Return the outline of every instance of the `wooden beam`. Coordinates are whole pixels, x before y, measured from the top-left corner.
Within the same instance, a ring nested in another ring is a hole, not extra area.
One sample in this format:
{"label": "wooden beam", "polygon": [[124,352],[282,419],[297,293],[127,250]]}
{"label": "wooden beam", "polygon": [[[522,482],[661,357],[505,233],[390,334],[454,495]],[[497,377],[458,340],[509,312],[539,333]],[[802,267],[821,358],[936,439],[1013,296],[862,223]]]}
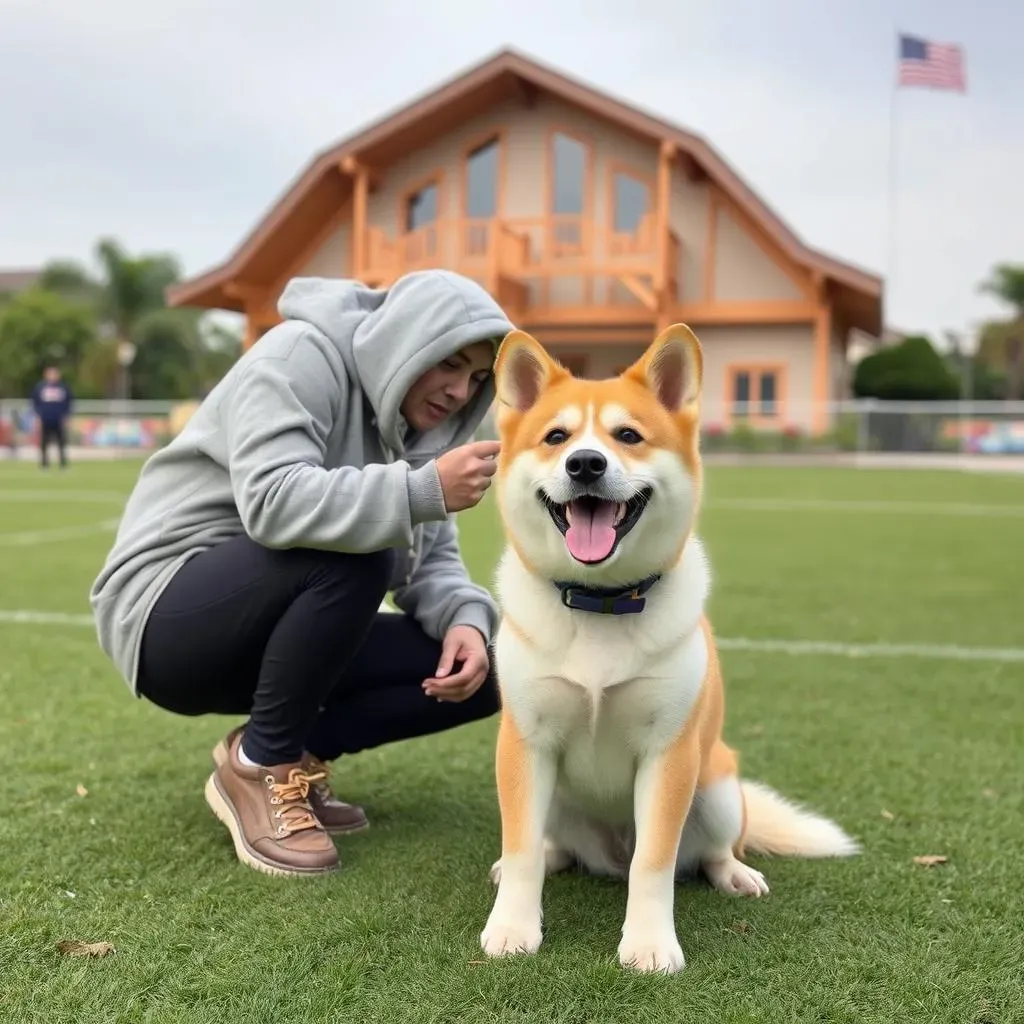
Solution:
{"label": "wooden beam", "polygon": [[672,320],[686,323],[721,324],[746,324],[815,323],[818,316],[818,308],[814,303],[799,301],[737,301],[731,302],[679,304],[671,310]]}
{"label": "wooden beam", "polygon": [[664,310],[675,299],[667,294],[668,281],[667,264],[669,248],[671,182],[672,166],[676,152],[675,143],[664,139],[660,145],[657,172],[655,208],[656,265],[654,279],[654,289],[656,301],[655,310]]}
{"label": "wooden beam", "polygon": [[644,305],[653,312],[657,312],[659,308],[659,302],[658,295],[641,281],[637,276],[630,274],[620,274],[617,279]]}
{"label": "wooden beam", "polygon": [[265,292],[265,288],[259,286],[246,284],[241,282],[230,281],[223,284],[223,291],[228,297],[240,299],[249,303],[263,299]]}
{"label": "wooden beam", "polygon": [[581,327],[587,326],[617,328],[636,327],[650,329],[655,323],[655,314],[645,306],[620,305],[616,306],[545,306],[527,307],[523,312],[519,322],[524,329],[542,325]]}
{"label": "wooden beam", "polygon": [[367,267],[367,255],[368,233],[367,214],[369,183],[369,171],[364,165],[358,165],[355,171],[355,177],[353,202],[351,272],[353,279],[360,280]]}
{"label": "wooden beam", "polygon": [[256,335],[257,325],[254,317],[251,313],[246,315],[245,327],[242,344],[243,351],[248,351],[256,341]]}
{"label": "wooden beam", "polygon": [[817,304],[815,322],[812,391],[813,398],[812,415],[812,426],[815,433],[822,433],[828,428],[829,412],[827,405],[830,399],[832,312],[830,304],[826,302]]}

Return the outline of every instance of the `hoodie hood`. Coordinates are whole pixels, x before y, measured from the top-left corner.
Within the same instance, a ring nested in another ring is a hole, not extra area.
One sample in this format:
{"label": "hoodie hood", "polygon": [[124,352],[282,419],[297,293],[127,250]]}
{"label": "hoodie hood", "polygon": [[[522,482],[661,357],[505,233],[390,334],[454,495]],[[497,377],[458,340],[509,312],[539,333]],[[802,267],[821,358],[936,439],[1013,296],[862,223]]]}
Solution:
{"label": "hoodie hood", "polygon": [[411,385],[425,372],[467,345],[488,339],[497,344],[514,327],[497,304],[481,286],[467,277],[445,270],[428,270],[406,274],[388,289],[374,289],[352,280],[309,277],[291,279],[279,299],[278,309],[282,318],[307,322],[324,334],[337,348],[352,379],[357,381],[375,415],[378,429],[387,446],[397,452],[437,453],[470,440],[496,395],[493,377],[488,379],[464,408],[434,429],[413,439],[406,438],[407,425],[399,409]]}

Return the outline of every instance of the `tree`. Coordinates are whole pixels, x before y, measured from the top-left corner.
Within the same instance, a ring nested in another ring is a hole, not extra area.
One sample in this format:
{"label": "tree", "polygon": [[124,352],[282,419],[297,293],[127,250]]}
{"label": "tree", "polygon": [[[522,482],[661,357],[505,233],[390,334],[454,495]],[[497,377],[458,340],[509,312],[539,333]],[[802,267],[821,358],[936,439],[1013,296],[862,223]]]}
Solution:
{"label": "tree", "polygon": [[[199,312],[166,310],[164,290],[180,279],[180,269],[176,257],[161,253],[131,257],[114,239],[104,238],[96,246],[96,259],[102,273],[96,278],[75,262],[55,261],[43,269],[40,286],[72,301],[86,304],[93,309],[99,325],[100,350],[90,354],[88,375],[91,384],[101,394],[110,395],[111,370],[116,368],[117,347],[122,342],[130,342],[136,347],[136,363],[143,375],[143,387],[132,387],[132,397],[172,398],[190,396],[187,386],[188,371],[171,370],[169,361],[173,350],[188,364],[187,354],[197,335],[195,325]],[[157,350],[147,355],[141,351],[148,338]]]}
{"label": "tree", "polygon": [[958,399],[961,384],[926,336],[908,336],[899,344],[887,347],[867,356],[859,362],[854,373],[853,390],[857,397],[868,397],[896,401],[937,401]]}
{"label": "tree", "polygon": [[[1007,399],[1020,400],[1024,384],[1024,265],[999,264],[994,267],[990,277],[980,285],[980,291],[989,294],[1012,308],[1012,318],[1006,322],[986,325],[982,340],[982,348],[988,366],[993,369],[1005,369],[1007,381]],[[989,335],[989,347],[985,348],[985,332]]]}
{"label": "tree", "polygon": [[69,379],[74,382],[75,369],[96,337],[96,325],[94,313],[89,307],[38,287],[33,287],[10,298],[0,311],[0,394],[26,395],[37,380],[46,362],[51,360],[60,365]]}

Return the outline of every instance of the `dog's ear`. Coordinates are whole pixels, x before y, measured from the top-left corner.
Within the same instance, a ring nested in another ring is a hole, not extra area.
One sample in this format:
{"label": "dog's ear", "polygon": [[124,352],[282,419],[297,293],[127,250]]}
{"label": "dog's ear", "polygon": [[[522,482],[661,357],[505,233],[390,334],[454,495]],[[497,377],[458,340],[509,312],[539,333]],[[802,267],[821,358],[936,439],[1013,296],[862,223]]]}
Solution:
{"label": "dog's ear", "polygon": [[500,404],[520,412],[525,412],[532,408],[544,389],[557,379],[568,376],[568,372],[550,357],[538,341],[524,331],[512,330],[503,340],[498,352],[494,369],[497,398]]}
{"label": "dog's ear", "polygon": [[679,323],[671,325],[661,332],[644,353],[624,374],[642,383],[652,391],[662,405],[672,413],[682,412],[696,404],[701,392],[703,366],[702,349],[696,336],[687,325]]}

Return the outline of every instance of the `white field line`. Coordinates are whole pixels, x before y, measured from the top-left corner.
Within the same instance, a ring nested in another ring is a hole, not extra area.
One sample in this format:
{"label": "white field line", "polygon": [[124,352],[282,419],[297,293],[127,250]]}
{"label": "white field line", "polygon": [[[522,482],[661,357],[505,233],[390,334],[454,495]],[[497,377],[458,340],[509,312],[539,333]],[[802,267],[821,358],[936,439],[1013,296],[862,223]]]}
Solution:
{"label": "white field line", "polygon": [[130,495],[113,491],[91,490],[52,490],[4,488],[0,493],[0,503],[81,503],[124,504]]}
{"label": "white field line", "polygon": [[708,508],[753,511],[804,511],[903,514],[922,516],[949,516],[1015,518],[1024,518],[1024,505],[992,505],[961,503],[935,502],[815,499],[731,498],[709,498],[702,504]]}
{"label": "white field line", "polygon": [[96,523],[31,531],[0,533],[0,547],[27,547],[44,545],[65,540],[75,539],[116,531],[119,519],[108,519]]}
{"label": "white field line", "polygon": [[945,661],[987,661],[1009,663],[1024,662],[1024,648],[1008,648],[974,647],[955,645],[876,643],[846,643],[825,641],[730,637],[716,637],[716,642],[722,650],[745,651],[794,655],[831,656],[853,659],[866,658],[916,658]]}
{"label": "white field line", "polygon": [[[832,656],[852,659],[863,658],[918,658],[943,661],[986,661],[1006,663],[1024,663],[1024,648],[1001,648],[919,644],[855,644],[824,641],[726,637],[718,636],[715,641],[721,649],[802,656]],[[0,610],[0,624],[48,625],[95,628],[92,615],[26,610]]]}

